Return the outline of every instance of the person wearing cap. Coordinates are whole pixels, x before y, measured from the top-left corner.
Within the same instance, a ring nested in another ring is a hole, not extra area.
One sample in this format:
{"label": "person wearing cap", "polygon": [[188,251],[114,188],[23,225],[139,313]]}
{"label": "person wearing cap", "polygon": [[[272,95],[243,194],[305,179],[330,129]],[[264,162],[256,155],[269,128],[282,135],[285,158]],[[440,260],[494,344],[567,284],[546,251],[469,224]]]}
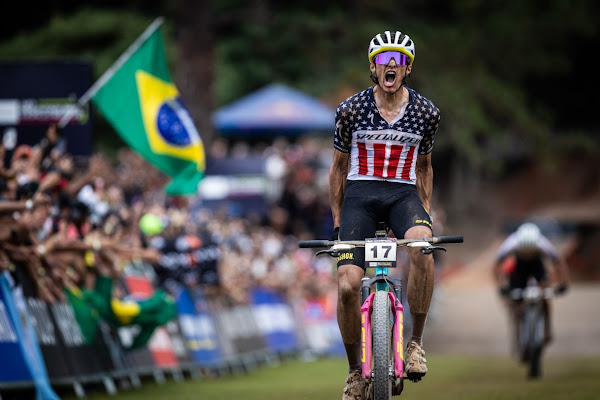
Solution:
{"label": "person wearing cap", "polygon": [[[440,120],[440,111],[433,103],[415,90],[406,86],[415,61],[415,44],[407,34],[399,31],[386,31],[373,37],[368,48],[369,67],[374,85],[350,97],[341,103],[335,112],[334,157],[329,173],[329,196],[336,240],[362,240],[374,236],[378,222],[385,221],[397,238],[420,238],[432,236],[432,221],[430,215],[433,185],[433,171],[431,161],[434,139]],[[365,275],[364,248],[344,251],[338,259],[338,321],[349,364],[349,373],[343,395],[344,400],[364,399],[364,380],[361,374],[360,339],[360,294],[361,278]],[[419,381],[427,372],[422,340],[425,323],[433,293],[434,263],[432,254],[423,254],[417,249],[408,249],[410,261],[410,272],[407,284],[407,296],[413,324],[405,355],[406,377],[413,381]]]}

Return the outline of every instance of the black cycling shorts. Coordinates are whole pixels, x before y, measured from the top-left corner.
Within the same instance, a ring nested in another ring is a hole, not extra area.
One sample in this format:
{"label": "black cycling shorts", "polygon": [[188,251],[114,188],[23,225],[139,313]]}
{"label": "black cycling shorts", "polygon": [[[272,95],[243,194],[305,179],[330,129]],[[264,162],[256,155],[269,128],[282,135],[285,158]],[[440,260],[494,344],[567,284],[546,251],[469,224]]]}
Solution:
{"label": "black cycling shorts", "polygon": [[[397,238],[403,238],[407,230],[414,226],[425,226],[432,229],[432,220],[428,213],[423,206],[415,185],[383,181],[357,180],[347,181],[342,211],[339,235],[339,240],[361,240],[374,237],[379,222],[386,222]],[[365,269],[364,254],[364,248],[357,248],[350,251],[345,251],[338,257],[337,266],[349,264],[356,265]]]}
{"label": "black cycling shorts", "polygon": [[511,288],[526,288],[529,278],[534,278],[539,283],[545,283],[548,279],[547,271],[546,270],[543,259],[541,257],[537,257],[530,259],[524,259],[517,257],[515,268],[509,276],[509,284]]}

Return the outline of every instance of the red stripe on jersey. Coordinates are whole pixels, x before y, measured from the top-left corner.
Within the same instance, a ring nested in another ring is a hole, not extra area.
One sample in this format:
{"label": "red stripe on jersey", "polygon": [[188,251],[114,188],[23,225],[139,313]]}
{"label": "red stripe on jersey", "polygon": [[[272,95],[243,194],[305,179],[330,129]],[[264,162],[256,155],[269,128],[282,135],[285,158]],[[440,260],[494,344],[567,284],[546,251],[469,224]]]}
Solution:
{"label": "red stripe on jersey", "polygon": [[387,170],[386,178],[396,178],[397,173],[397,169],[404,146],[402,145],[392,145],[390,151],[389,163]]}
{"label": "red stripe on jersey", "polygon": [[373,160],[374,158],[374,167],[373,176],[379,177],[383,177],[383,172],[386,156],[386,143],[373,143],[374,155]]}
{"label": "red stripe on jersey", "polygon": [[401,178],[403,179],[410,180],[410,174],[412,167],[413,160],[415,151],[416,151],[416,146],[410,146],[408,152],[407,157],[405,161],[402,169]]}
{"label": "red stripe on jersey", "polygon": [[358,152],[358,159],[359,169],[358,174],[361,175],[367,175],[368,173],[368,166],[367,153],[366,146],[364,142],[357,142]]}

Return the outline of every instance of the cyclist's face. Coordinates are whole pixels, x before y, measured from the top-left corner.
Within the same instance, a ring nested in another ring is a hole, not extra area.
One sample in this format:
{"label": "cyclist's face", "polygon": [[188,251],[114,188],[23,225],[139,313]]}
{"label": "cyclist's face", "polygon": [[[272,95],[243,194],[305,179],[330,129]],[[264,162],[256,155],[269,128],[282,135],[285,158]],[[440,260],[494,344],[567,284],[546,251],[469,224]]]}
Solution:
{"label": "cyclist's face", "polygon": [[412,71],[412,64],[403,66],[396,63],[395,59],[392,58],[387,65],[377,64],[371,61],[370,68],[372,73],[378,77],[379,85],[386,93],[394,93],[400,89],[404,78]]}

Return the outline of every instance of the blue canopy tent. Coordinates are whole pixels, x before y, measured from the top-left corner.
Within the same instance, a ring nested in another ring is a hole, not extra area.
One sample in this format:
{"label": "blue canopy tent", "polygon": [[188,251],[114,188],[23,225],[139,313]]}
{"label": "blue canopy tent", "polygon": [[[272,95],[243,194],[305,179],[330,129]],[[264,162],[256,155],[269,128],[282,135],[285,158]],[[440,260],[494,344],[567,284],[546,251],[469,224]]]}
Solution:
{"label": "blue canopy tent", "polygon": [[309,131],[332,133],[334,129],[335,110],[327,106],[318,100],[301,92],[280,84],[270,84],[257,91],[246,96],[237,101],[218,110],[213,117],[213,123],[216,130],[223,136],[296,136]]}

